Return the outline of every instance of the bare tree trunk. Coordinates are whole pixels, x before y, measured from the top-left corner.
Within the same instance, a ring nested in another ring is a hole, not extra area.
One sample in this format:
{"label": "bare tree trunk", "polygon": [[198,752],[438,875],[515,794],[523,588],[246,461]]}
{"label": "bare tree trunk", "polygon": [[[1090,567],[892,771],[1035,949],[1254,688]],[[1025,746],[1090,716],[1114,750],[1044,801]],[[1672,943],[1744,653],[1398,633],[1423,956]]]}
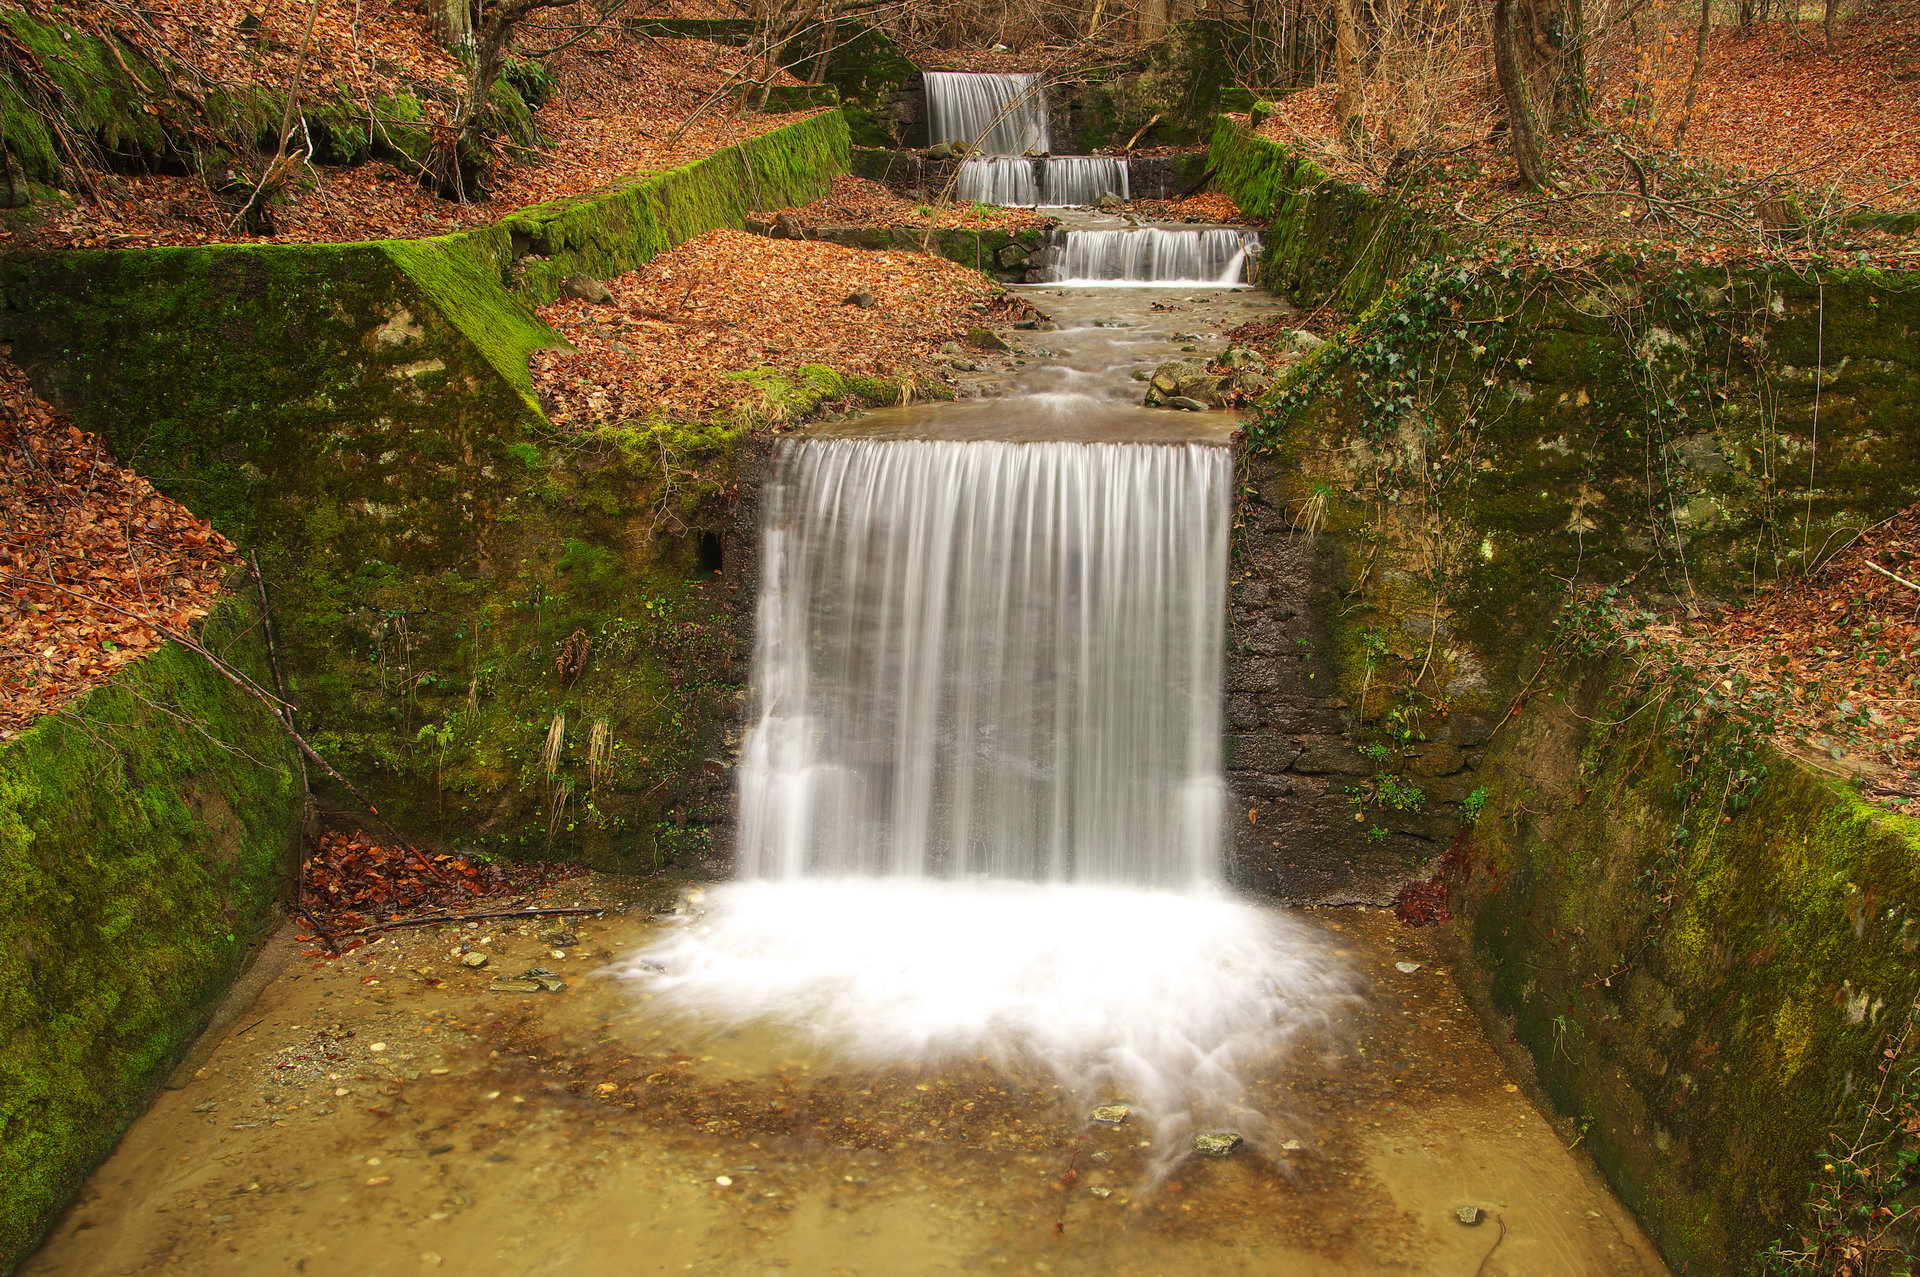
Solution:
{"label": "bare tree trunk", "polygon": [[1712,0],[1701,0],[1701,10],[1694,57],[1680,118],[1675,127],[1673,141],[1676,147],[1682,142],[1691,120],[1703,67],[1710,29]]}
{"label": "bare tree trunk", "polygon": [[470,43],[473,38],[472,14],[469,0],[428,0],[432,33],[443,46],[452,49]]}
{"label": "bare tree trunk", "polygon": [[1138,12],[1138,26],[1141,37],[1148,40],[1158,39],[1164,34],[1168,24],[1168,0],[1141,0]]}
{"label": "bare tree trunk", "polygon": [[1509,137],[1521,182],[1531,189],[1545,189],[1549,184],[1542,151],[1538,121],[1532,103],[1528,76],[1522,58],[1521,39],[1531,39],[1531,32],[1523,34],[1519,28],[1527,15],[1514,12],[1522,0],[1495,0],[1492,13],[1492,30],[1496,76],[1508,113]]}
{"label": "bare tree trunk", "polygon": [[1358,136],[1363,126],[1361,118],[1362,90],[1358,23],[1352,0],[1334,0],[1336,71],[1338,89],[1334,105],[1336,123],[1342,135],[1351,140]]}
{"label": "bare tree trunk", "polygon": [[1554,128],[1560,132],[1578,131],[1587,127],[1591,118],[1591,108],[1587,52],[1587,33],[1584,0],[1566,0],[1562,13],[1563,26],[1554,95]]}
{"label": "bare tree trunk", "polygon": [[1829,53],[1836,48],[1836,21],[1838,6],[1838,0],[1825,0],[1823,16],[1823,22],[1825,45]]}

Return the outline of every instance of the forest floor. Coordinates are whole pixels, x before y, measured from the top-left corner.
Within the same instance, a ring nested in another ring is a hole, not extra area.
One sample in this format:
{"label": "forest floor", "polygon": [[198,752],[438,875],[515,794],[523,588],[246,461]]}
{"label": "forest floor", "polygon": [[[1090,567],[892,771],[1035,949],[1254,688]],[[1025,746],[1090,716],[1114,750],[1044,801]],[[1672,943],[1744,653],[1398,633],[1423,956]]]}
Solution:
{"label": "forest floor", "polygon": [[[490,223],[519,208],[606,187],[632,175],[674,167],[802,117],[742,111],[732,96],[691,117],[746,62],[743,50],[701,41],[665,39],[611,27],[545,59],[545,100],[533,113],[544,146],[531,150],[499,140],[484,192],[463,202],[441,198],[397,164],[378,159],[346,167],[309,164],[271,207],[277,240],[303,242],[423,237]],[[298,44],[310,8],[308,0],[272,0],[244,5],[218,0],[162,0],[123,12],[115,0],[99,0],[66,14],[67,20],[102,24],[158,59],[187,67],[199,95],[213,87],[256,86],[278,91],[295,80]],[[313,40],[304,75],[307,95],[369,102],[402,91],[420,98],[430,123],[447,123],[467,81],[461,64],[429,36],[423,11],[410,7],[364,12],[355,0],[317,0]],[[131,247],[253,240],[196,175],[101,173],[75,184],[72,203],[37,218],[14,216],[0,230],[0,248]],[[546,12],[525,31],[528,39],[561,44],[579,24],[585,5]],[[240,24],[251,14],[264,22],[265,47],[243,35]]]}
{"label": "forest floor", "polygon": [[681,245],[608,284],[615,300],[610,306],[565,299],[542,309],[541,315],[574,343],[575,352],[544,351],[532,359],[536,385],[555,424],[570,427],[651,419],[698,420],[726,411],[760,393],[761,378],[740,375],[764,368],[790,376],[806,365],[826,365],[844,376],[876,377],[924,388],[946,377],[940,346],[989,321],[987,310],[1001,290],[976,271],[938,257],[908,252],[871,252],[822,242],[771,238],[720,228]]}
{"label": "forest floor", "polygon": [[[1489,70],[1432,80],[1426,101],[1387,87],[1375,101],[1413,124],[1408,142],[1431,159],[1411,163],[1396,144],[1352,145],[1337,139],[1332,84],[1282,97],[1260,134],[1307,155],[1336,177],[1410,201],[1472,240],[1542,236],[1574,241],[1664,240],[1767,249],[1759,206],[1784,194],[1797,200],[1800,220],[1842,223],[1849,213],[1920,210],[1920,0],[1881,0],[1871,10],[1843,21],[1835,49],[1827,50],[1818,23],[1770,23],[1748,35],[1727,28],[1711,33],[1691,115],[1684,110],[1694,44],[1689,31],[1650,32],[1650,49],[1637,59],[1626,49],[1595,68],[1594,129],[1552,139],[1546,159],[1559,190],[1533,193],[1516,186],[1512,156],[1496,129],[1504,114]],[[1848,233],[1849,248],[1913,257],[1880,233]]]}
{"label": "forest floor", "polygon": [[119,464],[94,435],[80,431],[33,392],[25,377],[0,347],[0,742],[17,734],[38,717],[55,711],[167,641],[166,630],[184,632],[210,608],[239,559],[233,546],[207,523]]}

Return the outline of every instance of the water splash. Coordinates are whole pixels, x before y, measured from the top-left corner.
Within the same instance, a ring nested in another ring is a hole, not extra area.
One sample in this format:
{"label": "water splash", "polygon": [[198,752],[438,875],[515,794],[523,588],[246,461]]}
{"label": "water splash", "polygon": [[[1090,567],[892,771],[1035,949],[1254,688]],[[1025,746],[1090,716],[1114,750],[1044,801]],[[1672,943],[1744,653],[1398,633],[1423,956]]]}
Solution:
{"label": "water splash", "polygon": [[1297,919],[1217,894],[999,881],[935,882],[855,878],[738,882],[707,889],[695,908],[644,956],[628,973],[645,981],[658,1010],[678,1014],[713,1034],[753,1022],[777,1024],[814,1043],[834,1063],[857,1068],[986,1061],[1015,1074],[1045,1069],[1082,1105],[1124,1099],[1151,1136],[1162,1169],[1177,1160],[1194,1130],[1228,1125],[1270,1153],[1305,1130],[1297,1118],[1247,1104],[1243,1080],[1290,1051],[1331,1041],[1356,986],[1315,929]]}

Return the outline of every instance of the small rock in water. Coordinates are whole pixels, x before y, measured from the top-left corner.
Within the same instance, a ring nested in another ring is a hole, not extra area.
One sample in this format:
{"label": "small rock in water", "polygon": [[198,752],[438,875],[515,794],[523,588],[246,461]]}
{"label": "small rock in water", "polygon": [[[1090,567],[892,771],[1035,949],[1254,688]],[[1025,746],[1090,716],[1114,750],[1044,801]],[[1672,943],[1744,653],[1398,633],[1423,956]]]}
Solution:
{"label": "small rock in water", "polygon": [[1484,1213],[1478,1206],[1465,1206],[1458,1209],[1456,1216],[1461,1224],[1469,1226],[1476,1226],[1482,1221]]}
{"label": "small rock in water", "polygon": [[873,294],[862,291],[850,294],[846,297],[843,304],[860,308],[871,308],[877,305],[877,299]]}
{"label": "small rock in water", "polygon": [[206,1113],[214,1111],[217,1106],[217,1101],[208,1101],[193,1107],[192,1112],[196,1114]]}
{"label": "small rock in water", "polygon": [[1092,1109],[1090,1115],[1093,1121],[1109,1125],[1118,1125],[1127,1121],[1131,1111],[1128,1105],[1121,1103],[1115,1103],[1098,1106]]}
{"label": "small rock in water", "polygon": [[567,948],[577,945],[578,939],[576,934],[567,930],[559,930],[542,934],[540,938],[541,943],[552,947]]}
{"label": "small rock in water", "polygon": [[1095,1164],[1104,1166],[1110,1164],[1112,1159],[1110,1154],[1105,1151],[1097,1151],[1090,1155],[1090,1160]]}
{"label": "small rock in water", "polygon": [[1396,969],[1404,974],[1411,974],[1417,971],[1421,968],[1422,964],[1417,962],[1410,962],[1402,961],[1395,964]]}
{"label": "small rock in water", "polygon": [[465,954],[461,959],[462,965],[471,968],[479,968],[484,966],[490,961],[487,954],[476,952]]}
{"label": "small rock in water", "polygon": [[1196,1155],[1208,1157],[1225,1157],[1236,1151],[1244,1142],[1243,1137],[1237,1132],[1221,1130],[1198,1133],[1192,1138],[1192,1150]]}
{"label": "small rock in water", "polygon": [[1088,1191],[1095,1197],[1103,1200],[1112,1196],[1114,1191],[1110,1188],[1101,1186],[1091,1186]]}
{"label": "small rock in water", "polygon": [[1302,1146],[1301,1142],[1296,1139],[1290,1139],[1283,1142],[1281,1146],[1282,1150],[1291,1152],[1301,1150]]}
{"label": "small rock in water", "polygon": [[503,979],[493,981],[489,987],[489,992],[500,993],[535,993],[542,991],[542,986],[535,981],[523,979]]}
{"label": "small rock in water", "polygon": [[1184,396],[1174,396],[1167,398],[1164,402],[1164,406],[1174,409],[1202,412],[1208,411],[1209,406],[1199,400]]}
{"label": "small rock in water", "polygon": [[1147,369],[1142,368],[1133,370],[1132,377],[1135,381],[1149,382],[1152,380],[1154,375],[1152,371]]}
{"label": "small rock in water", "polygon": [[548,969],[536,967],[523,972],[517,978],[521,981],[533,981],[539,988],[555,993],[563,991],[566,987],[565,982],[557,973]]}

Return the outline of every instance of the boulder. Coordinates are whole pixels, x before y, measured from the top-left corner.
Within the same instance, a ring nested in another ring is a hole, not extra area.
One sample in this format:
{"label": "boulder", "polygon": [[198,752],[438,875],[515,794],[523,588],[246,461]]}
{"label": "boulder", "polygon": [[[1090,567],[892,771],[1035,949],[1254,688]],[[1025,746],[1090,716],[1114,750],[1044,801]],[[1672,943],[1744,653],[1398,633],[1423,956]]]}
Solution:
{"label": "boulder", "polygon": [[1104,192],[1093,201],[1092,206],[1103,209],[1115,209],[1123,207],[1126,202],[1114,192]]}
{"label": "boulder", "polygon": [[845,298],[843,304],[860,308],[871,308],[877,305],[877,299],[873,294],[862,291],[851,294]]}
{"label": "boulder", "polygon": [[1326,344],[1324,340],[1307,331],[1295,329],[1288,332],[1286,339],[1289,346],[1296,351],[1307,353],[1318,349]]}
{"label": "boulder", "polygon": [[968,330],[965,335],[965,340],[968,345],[977,350],[1000,352],[1008,352],[1011,348],[1008,343],[986,327],[975,327]]}
{"label": "boulder", "polygon": [[927,158],[931,160],[949,160],[959,158],[965,153],[962,149],[949,142],[940,142],[929,148]]}
{"label": "boulder", "polygon": [[1201,408],[1225,406],[1225,378],[1207,372],[1199,360],[1173,360],[1161,364],[1153,374],[1145,400],[1147,406],[1174,406],[1172,400],[1182,398],[1197,402]]}
{"label": "boulder", "polygon": [[1209,410],[1209,405],[1198,400],[1185,396],[1175,396],[1165,399],[1162,406],[1172,409],[1203,412]]}
{"label": "boulder", "polygon": [[560,291],[562,296],[599,305],[615,305],[615,297],[605,284],[583,273],[574,273],[564,282]]}
{"label": "boulder", "polygon": [[996,255],[996,259],[1000,266],[1006,269],[1023,268],[1031,264],[1031,252],[1021,244],[1013,243],[1001,248]]}

